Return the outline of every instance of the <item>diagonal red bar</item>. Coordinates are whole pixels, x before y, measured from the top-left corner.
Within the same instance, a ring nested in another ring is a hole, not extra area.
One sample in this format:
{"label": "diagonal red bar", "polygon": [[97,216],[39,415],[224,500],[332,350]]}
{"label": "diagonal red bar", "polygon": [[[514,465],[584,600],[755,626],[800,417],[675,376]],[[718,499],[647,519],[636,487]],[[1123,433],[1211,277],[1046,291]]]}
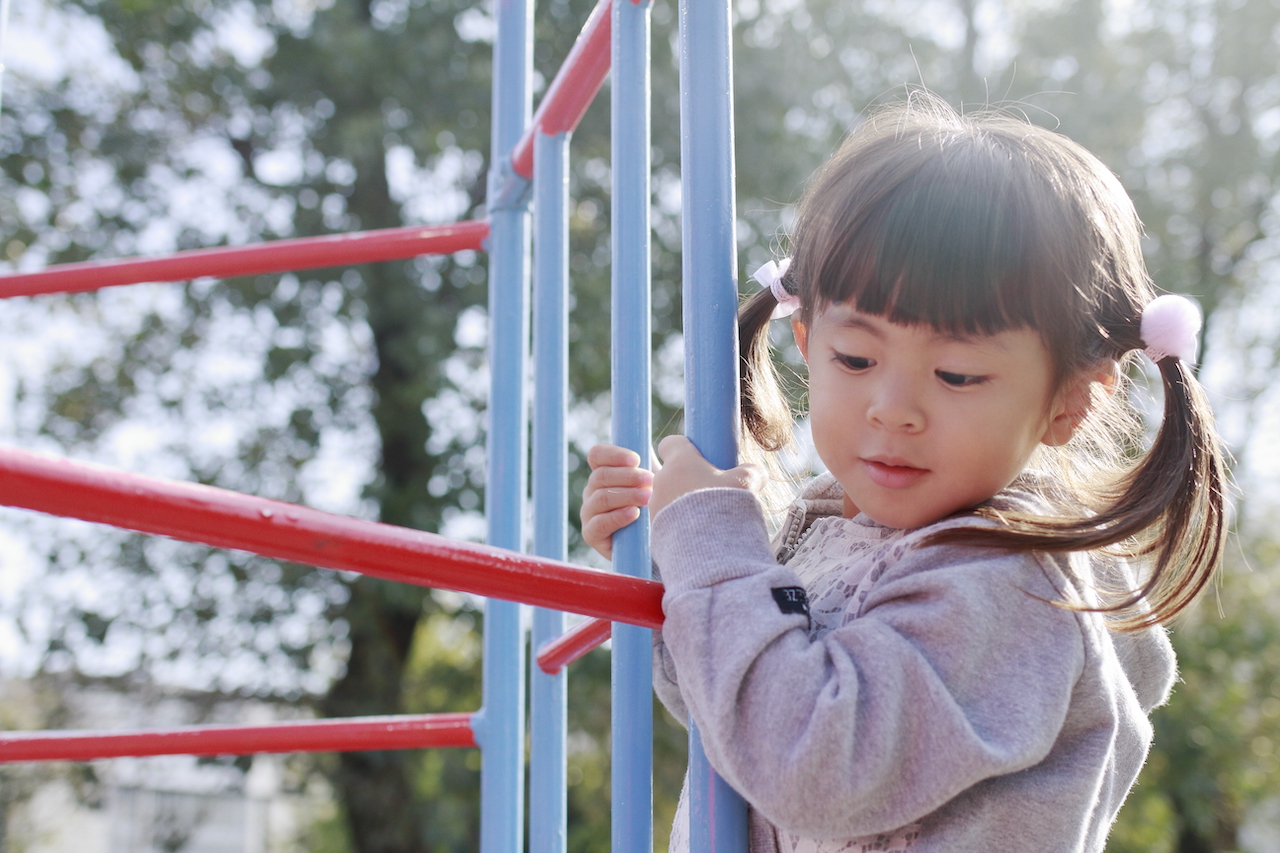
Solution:
{"label": "diagonal red bar", "polygon": [[650,627],[662,625],[661,586],[658,582],[579,567],[567,563],[449,539],[435,534],[344,516],[203,485],[154,478],[87,463],[49,457],[13,448],[0,448],[0,503],[225,548],[241,549],[272,557],[331,569],[348,570],[403,583],[460,591]]}
{"label": "diagonal red bar", "polygon": [[563,667],[577,660],[610,638],[612,623],[601,619],[590,619],[577,625],[556,638],[546,642],[538,649],[536,660],[540,669],[550,675],[558,674]]}
{"label": "diagonal red bar", "polygon": [[489,222],[480,220],[437,226],[417,226],[273,241],[249,245],[191,250],[158,257],[103,260],[53,266],[40,272],[0,275],[0,298],[63,292],[84,292],[115,285],[186,280],[201,277],[221,278],[403,259],[430,254],[449,254],[465,250],[480,250],[489,233]]}
{"label": "diagonal red bar", "polygon": [[440,747],[476,747],[470,713],[455,713],[314,720],[249,726],[201,726],[143,731],[49,731],[0,733],[0,763],[57,760],[80,761],[127,756],[188,755],[242,755],[258,753],[329,752]]}
{"label": "diagonal red bar", "polygon": [[512,152],[512,164],[516,174],[532,179],[534,138],[539,131],[548,135],[570,132],[576,127],[602,85],[611,65],[612,0],[600,0],[586,22],[575,43],[543,97],[528,128]]}

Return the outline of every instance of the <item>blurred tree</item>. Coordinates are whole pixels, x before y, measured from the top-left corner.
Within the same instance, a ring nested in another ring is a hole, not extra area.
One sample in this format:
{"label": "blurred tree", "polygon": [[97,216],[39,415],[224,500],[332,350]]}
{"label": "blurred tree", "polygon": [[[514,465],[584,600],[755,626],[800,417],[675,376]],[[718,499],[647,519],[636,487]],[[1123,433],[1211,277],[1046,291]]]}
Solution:
{"label": "blurred tree", "polygon": [[[487,169],[491,13],[472,0],[289,3],[278,0],[87,0],[55,6],[16,0],[14,29],[44,40],[54,65],[11,65],[0,126],[0,245],[14,266],[481,216]],[[14,342],[45,332],[44,360],[19,364],[14,430],[17,441],[466,538],[481,531],[486,269],[469,255],[279,276],[128,289],[13,304],[6,322]],[[1273,194],[1280,111],[1273,4],[1202,0],[1151,0],[1117,7],[1094,0],[999,6],[986,0],[923,0],[861,5],[828,0],[740,0],[734,5],[739,239],[745,271],[779,251],[790,201],[869,104],[920,82],[957,104],[1008,103],[1080,140],[1120,173],[1147,221],[1151,267],[1163,288],[1198,294],[1217,329],[1244,324],[1258,273],[1276,258]],[[460,625],[480,615],[448,596],[192,546],[23,521],[48,548],[48,579],[23,602],[23,627],[47,670],[160,681],[307,703],[328,716],[476,708],[475,656]],[[1202,612],[1175,633],[1188,678],[1158,720],[1157,753],[1117,832],[1115,850],[1234,850],[1241,823],[1275,782],[1268,751],[1276,706],[1257,656],[1274,645],[1251,615],[1266,597],[1234,573],[1222,588],[1226,619]],[[353,849],[362,853],[475,848],[474,757],[448,752],[349,754],[326,761]],[[574,137],[572,241],[575,451],[603,437],[608,411],[608,86]],[[673,4],[653,4],[656,426],[670,432],[679,403],[679,130]],[[572,849],[596,849],[607,839],[606,656],[596,652],[573,671]],[[544,85],[554,73],[591,6],[586,0],[555,0],[538,6],[535,63]],[[1270,327],[1250,335],[1210,336],[1226,360],[1247,336],[1253,366],[1232,390],[1241,399],[1264,388],[1277,350]],[[659,766],[659,846],[681,776],[676,763]],[[662,754],[680,754],[680,732],[658,714]],[[1245,540],[1258,565],[1274,564],[1274,547]],[[1225,671],[1244,686],[1219,690]]]}
{"label": "blurred tree", "polygon": [[[118,71],[119,83],[94,93],[88,68],[66,68],[50,87],[26,79],[4,115],[7,254],[20,266],[268,237],[372,228],[482,216],[487,160],[491,19],[477,3],[361,3],[306,7],[284,4],[107,2],[53,11],[31,3],[18,15],[102,34],[101,65]],[[138,417],[149,417],[158,453],[132,454],[141,467],[261,494],[322,504],[345,499],[325,479],[329,469],[368,465],[353,475],[365,498],[342,507],[399,524],[477,538],[483,472],[484,268],[466,253],[455,258],[360,267],[332,277],[322,273],[196,284],[133,302],[109,292],[34,307],[109,323],[94,358],[67,354],[50,380],[20,388],[25,439],[101,458],[118,458]],[[427,592],[171,543],[93,532],[51,549],[49,565],[72,586],[91,574],[134,596],[87,593],[26,602],[23,618],[49,669],[143,668],[151,677],[310,702],[327,715],[377,714],[434,704],[403,680],[438,606]],[[327,764],[356,850],[471,849],[475,785],[458,786],[472,759],[460,752],[428,756],[400,753],[347,754]],[[597,440],[607,412],[607,324],[595,319],[607,313],[607,92],[577,133],[573,262],[578,315],[575,380],[583,411],[581,443]],[[536,61],[543,81],[550,79],[590,7],[562,1],[539,15]],[[460,681],[435,668],[433,674],[454,687],[452,708],[477,708],[473,666]],[[101,663],[125,638],[158,631],[126,662]],[[665,340],[674,318],[669,278],[655,336]],[[93,168],[107,187],[85,185]]]}

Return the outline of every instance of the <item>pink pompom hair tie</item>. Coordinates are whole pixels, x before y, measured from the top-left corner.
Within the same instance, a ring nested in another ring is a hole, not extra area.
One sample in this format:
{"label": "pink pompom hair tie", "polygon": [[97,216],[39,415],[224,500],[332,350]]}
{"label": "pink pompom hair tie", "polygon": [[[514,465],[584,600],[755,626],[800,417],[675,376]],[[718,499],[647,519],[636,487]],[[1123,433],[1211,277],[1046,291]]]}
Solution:
{"label": "pink pompom hair tie", "polygon": [[791,258],[785,258],[780,261],[769,261],[754,272],[750,277],[763,287],[769,289],[778,303],[771,316],[774,319],[789,316],[800,307],[800,299],[798,295],[788,292],[783,284],[783,280],[789,268],[791,262]]}
{"label": "pink pompom hair tie", "polygon": [[1187,363],[1194,363],[1198,345],[1198,334],[1203,324],[1198,304],[1185,297],[1176,295],[1162,295],[1153,300],[1144,308],[1141,320],[1140,331],[1145,353],[1156,363],[1168,357],[1175,357]]}

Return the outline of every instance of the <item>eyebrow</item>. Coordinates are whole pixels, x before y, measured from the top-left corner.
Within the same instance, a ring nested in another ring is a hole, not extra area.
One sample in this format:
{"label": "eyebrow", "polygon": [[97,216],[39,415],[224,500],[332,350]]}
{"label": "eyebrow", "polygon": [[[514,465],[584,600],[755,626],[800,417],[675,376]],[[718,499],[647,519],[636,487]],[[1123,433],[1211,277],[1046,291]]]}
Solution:
{"label": "eyebrow", "polygon": [[836,319],[832,320],[837,326],[845,328],[861,330],[873,335],[878,338],[883,338],[884,334],[878,325],[874,324],[860,316],[851,316],[846,318]]}
{"label": "eyebrow", "polygon": [[[987,345],[1002,351],[1007,351],[1008,345],[996,335],[984,335],[953,331],[944,331],[934,328],[931,334],[936,340],[969,345]],[[864,331],[881,340],[886,336],[880,326],[860,314],[842,317],[833,317],[832,322],[839,327]],[[885,324],[891,322],[877,317]],[[930,326],[926,323],[921,323],[920,326]]]}

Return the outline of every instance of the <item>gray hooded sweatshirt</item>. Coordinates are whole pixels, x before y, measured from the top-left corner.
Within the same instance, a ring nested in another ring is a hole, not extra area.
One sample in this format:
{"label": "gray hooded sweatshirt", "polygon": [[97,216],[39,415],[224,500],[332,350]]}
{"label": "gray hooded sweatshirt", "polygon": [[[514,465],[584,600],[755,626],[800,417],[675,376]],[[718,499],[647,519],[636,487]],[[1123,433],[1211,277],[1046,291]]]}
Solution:
{"label": "gray hooded sweatshirt", "polygon": [[[1094,554],[1053,555],[954,545],[919,546],[920,539],[943,527],[992,523],[972,517],[951,518],[915,531],[891,531],[862,516],[849,520],[874,542],[850,564],[836,623],[814,631],[799,577],[783,564],[815,519],[840,515],[842,492],[831,477],[816,479],[792,508],[772,544],[755,496],[741,489],[708,489],[687,494],[655,515],[652,528],[653,554],[665,585],[663,631],[655,637],[655,688],[676,719],[696,721],[710,763],[751,806],[751,853],[896,850],[986,853],[1102,852],[1110,826],[1145,760],[1152,733],[1147,714],[1167,698],[1174,678],[1174,654],[1162,628],[1114,634],[1100,615],[1057,606],[1095,603],[1093,588],[1125,579],[1121,567]],[[993,502],[1025,511],[1049,511],[1035,492],[1010,487]],[[682,802],[671,853],[683,853],[687,812]]]}

